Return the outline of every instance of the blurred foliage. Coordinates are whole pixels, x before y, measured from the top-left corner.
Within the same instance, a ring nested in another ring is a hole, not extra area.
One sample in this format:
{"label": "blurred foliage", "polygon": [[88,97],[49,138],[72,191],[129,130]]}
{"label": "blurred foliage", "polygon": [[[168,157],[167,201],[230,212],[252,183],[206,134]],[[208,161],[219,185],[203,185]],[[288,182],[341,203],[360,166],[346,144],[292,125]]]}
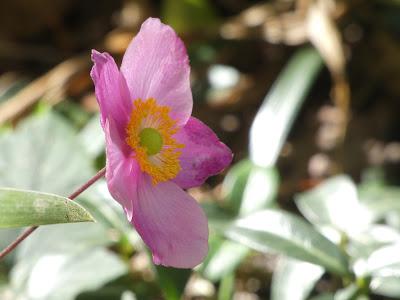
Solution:
{"label": "blurred foliage", "polygon": [[[338,0],[279,0],[263,1],[241,0],[87,1],[15,0],[0,2],[0,227],[15,227],[0,230],[0,248],[4,247],[17,236],[20,226],[66,222],[65,214],[78,213],[70,220],[81,221],[93,216],[97,223],[45,225],[41,227],[13,253],[0,263],[0,299],[68,300],[107,299],[205,299],[234,300],[255,299],[290,300],[400,299],[400,138],[399,105],[400,1],[391,0],[342,1]],[[90,77],[89,49],[106,50],[120,60],[128,43],[147,16],[159,16],[182,36],[190,54],[195,115],[211,126],[235,154],[234,164],[223,174],[210,179],[204,186],[189,191],[202,205],[210,221],[209,253],[203,264],[193,270],[178,270],[154,266],[140,238],[126,219],[121,207],[112,199],[103,180],[99,181],[77,199],[77,203],[65,203],[65,197],[105,165],[104,140]],[[45,198],[46,210],[30,214],[38,205]]]}

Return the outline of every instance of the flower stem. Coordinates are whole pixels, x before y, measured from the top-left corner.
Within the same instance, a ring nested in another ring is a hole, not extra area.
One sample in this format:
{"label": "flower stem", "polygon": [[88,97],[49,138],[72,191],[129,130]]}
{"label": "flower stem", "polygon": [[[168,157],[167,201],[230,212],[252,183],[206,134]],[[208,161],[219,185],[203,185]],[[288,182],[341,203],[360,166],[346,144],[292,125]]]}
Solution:
{"label": "flower stem", "polygon": [[[5,256],[11,252],[24,240],[38,228],[40,226],[32,226],[27,229],[23,232],[10,244],[2,251],[0,253],[0,260],[4,258]],[[95,175],[75,191],[68,197],[71,200],[73,200],[93,184],[98,180],[104,176],[106,171],[105,167],[102,169]]]}

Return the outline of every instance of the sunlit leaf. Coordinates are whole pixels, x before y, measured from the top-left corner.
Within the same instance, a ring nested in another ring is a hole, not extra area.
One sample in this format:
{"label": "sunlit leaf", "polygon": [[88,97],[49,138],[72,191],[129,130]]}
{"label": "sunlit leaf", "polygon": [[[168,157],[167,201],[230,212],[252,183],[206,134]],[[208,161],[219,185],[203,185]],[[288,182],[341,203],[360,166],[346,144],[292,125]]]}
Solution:
{"label": "sunlit leaf", "polygon": [[[17,295],[32,295],[32,293],[41,293],[37,289],[36,285],[41,286],[45,286],[43,293],[50,291],[51,286],[46,287],[50,275],[45,274],[41,277],[37,277],[38,273],[33,273],[42,268],[43,271],[56,272],[55,276],[60,277],[52,279],[60,286],[62,282],[65,278],[65,288],[72,279],[68,277],[74,272],[82,273],[81,282],[76,288],[87,284],[83,281],[87,280],[89,285],[97,281],[102,284],[106,281],[103,276],[98,276],[97,272],[92,272],[108,266],[110,269],[110,273],[119,276],[119,272],[112,273],[115,265],[117,270],[120,270],[121,263],[115,257],[102,259],[102,258],[113,254],[96,255],[92,258],[97,250],[106,251],[100,248],[110,245],[113,241],[106,228],[97,223],[89,223],[87,224],[64,224],[42,227],[40,228],[19,246],[17,250],[16,263],[11,273],[11,287]],[[63,277],[63,270],[69,270],[64,264],[71,264],[76,261],[76,265],[71,267],[73,271],[70,275]],[[79,269],[81,261],[83,266],[87,257],[91,265],[85,271],[85,268]],[[113,279],[105,272],[104,276]],[[35,287],[31,285],[33,280]],[[78,292],[77,288],[72,290]],[[51,264],[52,269],[48,269]],[[113,262],[117,260],[115,264]]]}
{"label": "sunlit leaf", "polygon": [[77,138],[74,130],[60,117],[53,113],[46,113],[41,115],[28,118],[20,124],[14,132],[0,135],[0,186],[9,187],[48,192],[64,196],[68,195],[84,182],[92,176],[94,172],[92,167],[90,158],[85,151]]}
{"label": "sunlit leaf", "polygon": [[371,280],[370,287],[371,291],[376,294],[388,297],[399,298],[400,296],[400,276],[396,276],[392,277],[375,277]]}
{"label": "sunlit leaf", "polygon": [[263,103],[255,118],[250,131],[250,156],[253,162],[261,166],[273,166],[276,161],[290,129],[295,119],[300,108],[305,100],[310,87],[323,64],[321,58],[315,49],[307,48],[298,51],[291,59],[274,84],[272,88],[265,98]]}
{"label": "sunlit leaf", "polygon": [[126,266],[113,254],[105,249],[97,248],[89,252],[82,252],[72,255],[68,253],[57,253],[45,255],[40,257],[32,268],[23,293],[30,299],[57,300],[73,300],[80,292],[96,289],[111,280],[126,273]]}
{"label": "sunlit leaf", "polygon": [[320,265],[337,274],[348,274],[347,260],[338,247],[323,236],[310,225],[305,222],[300,218],[287,212],[276,210],[263,210],[234,222],[225,232],[226,237],[239,242],[256,250],[263,252],[270,252],[271,250],[295,258],[319,265]]}
{"label": "sunlit leaf", "polygon": [[368,211],[359,203],[356,186],[348,176],[337,176],[322,183],[312,190],[296,196],[296,204],[303,215],[312,223],[321,226],[326,225],[330,225],[337,229],[350,234],[366,229],[372,219]]}
{"label": "sunlit leaf", "polygon": [[[367,261],[367,269],[369,274],[373,274],[379,276],[400,276],[400,243],[382,247],[372,253],[369,257]],[[398,274],[392,274],[392,272],[396,273]]]}
{"label": "sunlit leaf", "polygon": [[347,252],[353,257],[362,258],[366,258],[372,254],[376,250],[385,246],[390,245],[394,243],[400,243],[400,232],[392,227],[386,225],[374,224],[376,225],[371,225],[368,229],[355,236],[353,236],[349,242]]}
{"label": "sunlit leaf", "polygon": [[309,263],[291,259],[285,257],[281,257],[275,271],[274,269],[271,291],[271,300],[305,300],[312,290],[315,284],[323,274],[324,270],[322,267]]}

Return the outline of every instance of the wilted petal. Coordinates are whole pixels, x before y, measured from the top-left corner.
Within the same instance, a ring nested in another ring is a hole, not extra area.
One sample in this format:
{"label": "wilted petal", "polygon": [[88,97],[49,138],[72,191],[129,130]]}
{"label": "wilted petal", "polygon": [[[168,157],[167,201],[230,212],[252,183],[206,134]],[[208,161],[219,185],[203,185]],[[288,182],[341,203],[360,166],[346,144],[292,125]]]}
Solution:
{"label": "wilted petal", "polygon": [[182,170],[174,180],[181,188],[188,188],[201,185],[210,176],[217,174],[230,164],[232,160],[232,152],[226,145],[222,143],[211,129],[199,120],[193,117],[191,117],[187,123],[175,136],[179,143],[186,145],[182,150],[182,154],[180,158],[180,163]]}
{"label": "wilted petal", "polygon": [[107,53],[100,53],[96,50],[92,50],[92,60],[94,64],[91,71],[91,76],[95,85],[95,93],[99,104],[101,115],[101,123],[104,129],[106,118],[112,118],[121,134],[125,129],[125,127],[128,122],[131,111],[132,103],[124,77],[120,72],[113,58]]}
{"label": "wilted petal", "polygon": [[116,200],[122,205],[129,220],[132,220],[132,202],[136,198],[137,192],[138,179],[140,178],[140,170],[138,164],[131,156],[129,148],[121,138],[117,129],[112,119],[107,119],[105,124],[106,144],[106,177],[108,188],[112,196]]}
{"label": "wilted petal", "polygon": [[161,105],[168,105],[171,109],[171,117],[175,119],[179,125],[184,125],[190,116],[193,104],[189,78],[190,72],[190,68],[188,62],[188,58],[184,44],[176,34],[171,27],[163,24],[158,19],[150,18],[143,23],[139,32],[130,44],[124,56],[121,67],[121,71],[124,75],[130,91],[132,99],[140,99],[145,100],[149,98],[154,98]]}
{"label": "wilted petal", "polygon": [[196,201],[175,184],[171,182],[163,182],[156,185],[153,185],[149,176],[143,175],[138,187],[138,198],[133,200],[133,223],[136,229],[153,253],[153,259],[154,263],[179,268],[192,268],[200,263],[206,255],[208,250],[208,228],[206,216]]}

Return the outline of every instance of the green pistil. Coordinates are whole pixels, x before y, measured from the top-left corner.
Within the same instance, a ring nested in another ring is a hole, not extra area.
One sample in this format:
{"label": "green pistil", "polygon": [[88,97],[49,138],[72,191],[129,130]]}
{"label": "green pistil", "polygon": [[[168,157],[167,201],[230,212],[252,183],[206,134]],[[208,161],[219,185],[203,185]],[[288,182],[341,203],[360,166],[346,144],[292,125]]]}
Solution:
{"label": "green pistil", "polygon": [[140,132],[139,136],[140,140],[140,144],[141,146],[146,148],[148,156],[149,155],[154,155],[160,152],[162,148],[163,144],[163,139],[161,135],[156,129],[152,128],[145,128]]}

